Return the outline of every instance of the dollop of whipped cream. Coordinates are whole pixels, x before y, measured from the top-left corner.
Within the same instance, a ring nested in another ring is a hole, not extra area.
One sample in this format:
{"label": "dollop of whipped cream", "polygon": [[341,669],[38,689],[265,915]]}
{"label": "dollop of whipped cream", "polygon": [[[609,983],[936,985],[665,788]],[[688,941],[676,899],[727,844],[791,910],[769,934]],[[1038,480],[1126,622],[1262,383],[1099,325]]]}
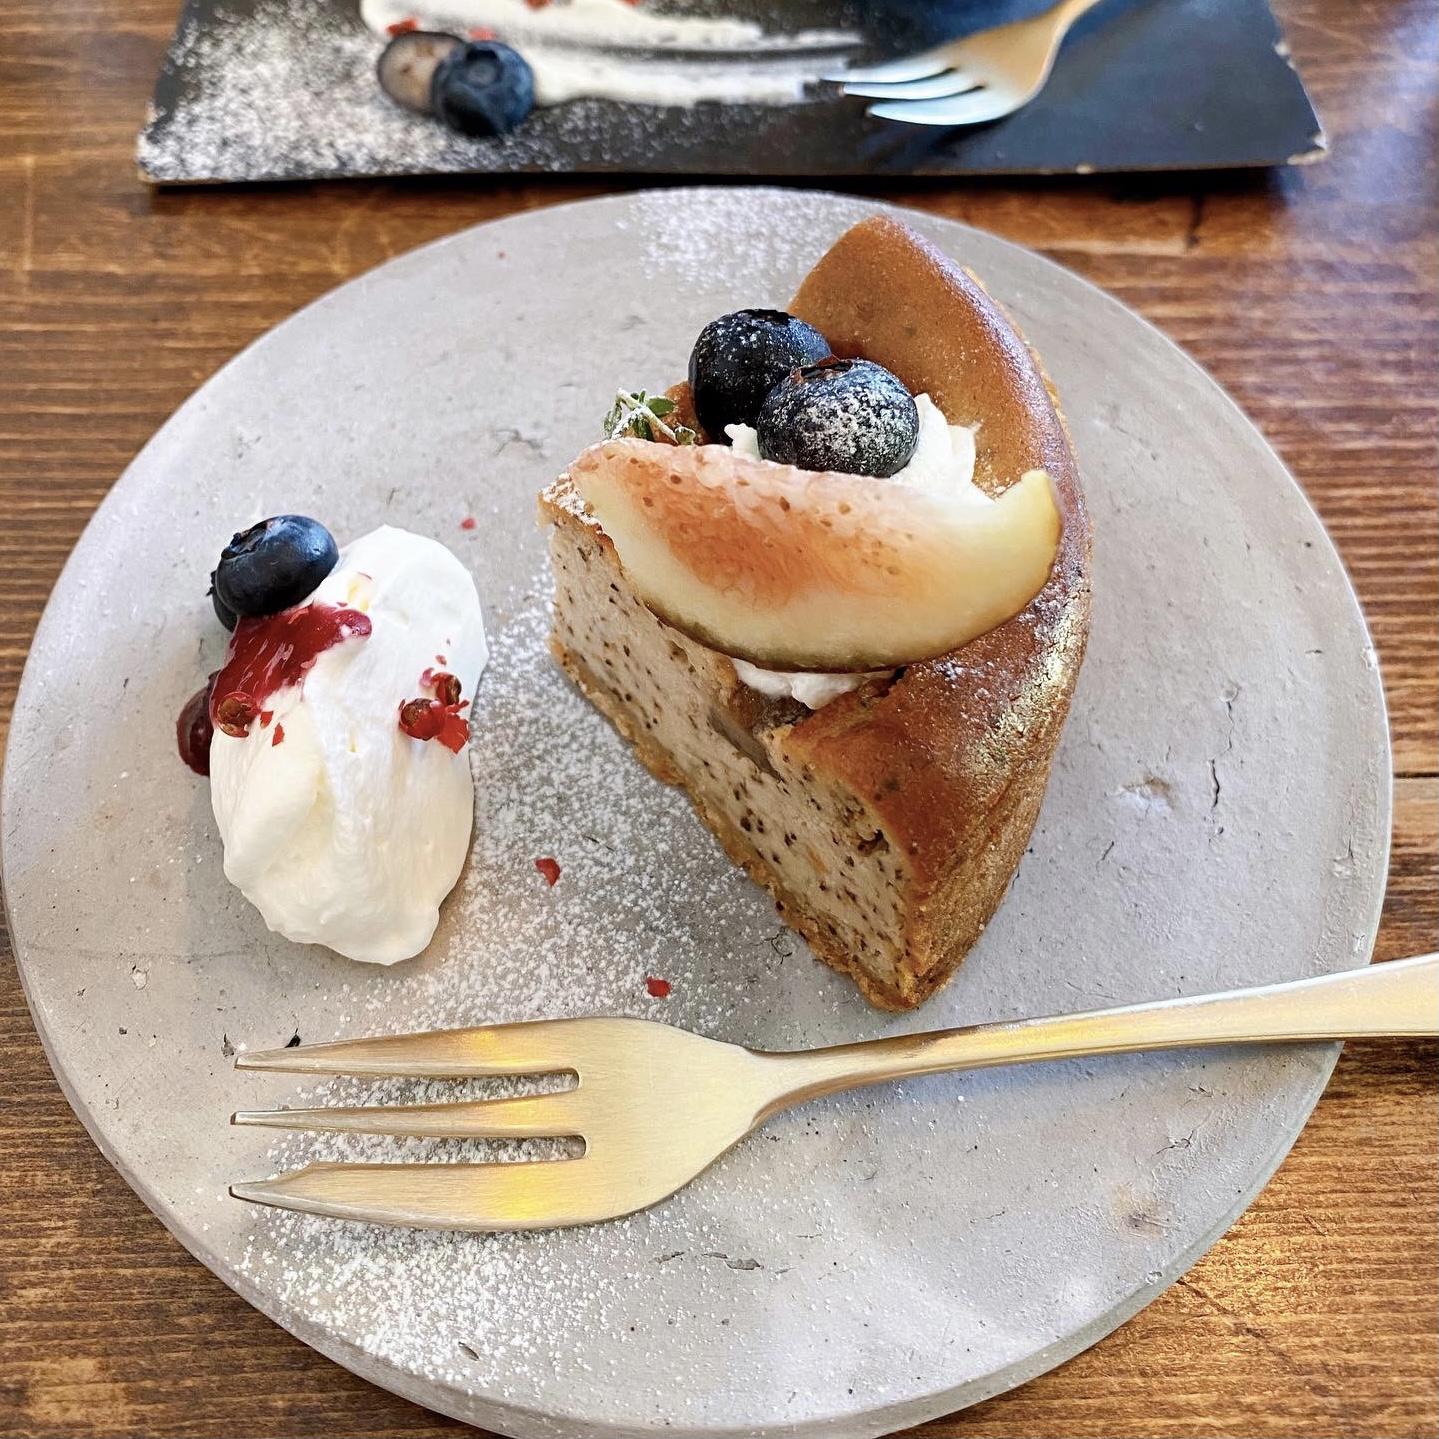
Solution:
{"label": "dollop of whipped cream", "polygon": [[[916,447],[907,465],[879,484],[903,484],[933,492],[944,493],[963,502],[985,505],[993,502],[973,481],[976,455],[974,426],[952,425],[926,393],[915,396],[919,425]],[[792,699],[813,710],[889,671],[832,673],[771,671],[738,658],[732,660],[739,680],[767,697]],[[736,454],[753,459],[760,459],[757,431],[752,427],[736,423],[725,428]]]}
{"label": "dollop of whipped cream", "polygon": [[467,568],[439,542],[386,525],[344,547],[336,567],[307,601],[347,606],[369,616],[371,633],[345,639],[319,655],[300,683],[287,686],[266,701],[269,724],[256,720],[242,739],[216,730],[210,752],[212,805],[224,845],[226,875],[258,909],[271,929],[297,942],[323,944],[352,959],[389,965],[421,953],[435,933],[440,903],[455,885],[468,852],[474,807],[468,746],[456,754],[437,741],[418,741],[402,731],[397,718],[402,702],[429,693],[421,684],[425,671],[445,671],[460,679],[463,699],[471,700],[488,655],[477,590]]}

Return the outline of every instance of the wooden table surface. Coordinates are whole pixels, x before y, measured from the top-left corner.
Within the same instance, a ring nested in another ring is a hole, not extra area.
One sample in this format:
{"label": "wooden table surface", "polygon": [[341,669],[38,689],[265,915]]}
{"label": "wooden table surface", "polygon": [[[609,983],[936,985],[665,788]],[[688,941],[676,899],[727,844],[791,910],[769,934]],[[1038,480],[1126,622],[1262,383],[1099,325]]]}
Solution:
{"label": "wooden table surface", "polygon": [[[1333,154],[1325,164],[1265,175],[895,185],[876,192],[1034,245],[1117,295],[1178,340],[1228,388],[1288,461],[1333,533],[1363,599],[1382,661],[1394,739],[1395,843],[1379,958],[1436,948],[1436,362],[1436,107],[1439,19],[1430,0],[1286,0],[1280,7],[1295,54],[1329,129]],[[240,347],[323,291],[410,247],[480,221],[613,188],[586,181],[350,183],[154,193],[135,180],[131,147],[176,9],[175,0],[9,0],[0,16],[0,728],[6,723],[34,624],[74,540],[115,477],[169,412]],[[1436,1432],[1436,1053],[1432,1043],[1350,1044],[1307,1130],[1255,1206],[1190,1274],[1113,1336],[1047,1377],[920,1431],[928,1436],[1414,1436]],[[0,1434],[55,1436],[424,1436],[462,1429],[348,1375],[252,1310],[177,1245],[98,1154],[57,1090],[29,1021],[3,932],[0,936]]]}

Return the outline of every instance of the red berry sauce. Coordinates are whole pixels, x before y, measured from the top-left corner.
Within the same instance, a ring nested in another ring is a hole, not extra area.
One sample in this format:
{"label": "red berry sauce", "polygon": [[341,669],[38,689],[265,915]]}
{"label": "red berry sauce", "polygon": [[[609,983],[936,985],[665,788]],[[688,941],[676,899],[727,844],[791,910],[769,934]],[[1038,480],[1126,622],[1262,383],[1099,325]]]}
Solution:
{"label": "red berry sauce", "polygon": [[242,739],[255,719],[262,718],[264,702],[281,689],[300,683],[321,654],[348,639],[369,636],[372,626],[369,617],[356,609],[316,602],[258,618],[241,618],[235,628],[223,667],[213,679],[208,716],[215,727]]}

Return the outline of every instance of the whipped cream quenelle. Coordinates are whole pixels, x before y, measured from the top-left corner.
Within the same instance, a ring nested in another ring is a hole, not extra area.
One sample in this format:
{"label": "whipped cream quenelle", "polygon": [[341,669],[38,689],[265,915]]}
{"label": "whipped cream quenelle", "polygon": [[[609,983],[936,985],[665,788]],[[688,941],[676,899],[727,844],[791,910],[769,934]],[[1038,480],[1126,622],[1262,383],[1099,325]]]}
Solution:
{"label": "whipped cream quenelle", "polygon": [[306,601],[319,615],[341,615],[338,635],[299,678],[270,694],[242,739],[217,728],[210,748],[211,801],[224,846],[226,875],[259,910],[271,929],[297,942],[323,944],[352,959],[389,965],[422,952],[434,934],[440,904],[458,879],[468,851],[474,805],[465,732],[421,741],[401,728],[398,711],[406,701],[434,693],[436,673],[458,678],[463,702],[471,702],[488,654],[478,595],[468,569],[439,542],[386,525],[341,549],[337,566]]}
{"label": "whipped cream quenelle", "polygon": [[[942,491],[969,503],[987,505],[994,502],[973,482],[976,454],[973,427],[951,424],[927,394],[914,396],[920,426],[915,449],[908,463],[882,484],[902,484],[931,491]],[[771,671],[737,658],[732,661],[740,681],[770,698],[789,698],[814,710],[887,671],[834,673]],[[734,453],[752,459],[760,459],[756,429],[737,423],[726,428]]]}

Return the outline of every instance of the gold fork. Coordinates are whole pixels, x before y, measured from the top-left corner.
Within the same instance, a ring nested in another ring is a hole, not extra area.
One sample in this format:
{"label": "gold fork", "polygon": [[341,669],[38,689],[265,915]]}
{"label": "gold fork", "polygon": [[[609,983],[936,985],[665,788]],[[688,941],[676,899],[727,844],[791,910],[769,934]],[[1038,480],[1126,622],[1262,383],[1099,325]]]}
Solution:
{"label": "gold fork", "polygon": [[487,1164],[315,1164],[279,1177],[232,1187],[238,1198],[349,1220],[478,1231],[560,1227],[613,1219],[656,1203],[688,1183],[737,1141],[783,1109],[818,1096],[903,1077],[1029,1061],[1208,1045],[1439,1034],[1439,953],[1343,973],[1260,988],[1083,1013],[892,1037],[811,1051],[758,1052],[651,1021],[622,1018],[555,1020],[345,1041],[240,1055],[237,1068],[313,1073],[444,1078],[574,1073],[578,1085],[555,1093],[478,1101],[387,1107],[285,1109],[236,1113],[234,1124],[398,1135],[500,1138],[575,1137],[586,1146],[580,1158]]}
{"label": "gold fork", "polygon": [[1063,39],[1075,21],[1100,0],[1064,0],[1036,16],[973,33],[922,53],[871,67],[843,71],[825,77],[841,83],[847,95],[877,98],[887,103],[870,106],[868,113],[875,117],[931,126],[961,126],[994,121],[1017,110],[1036,96],[1047,81]]}

